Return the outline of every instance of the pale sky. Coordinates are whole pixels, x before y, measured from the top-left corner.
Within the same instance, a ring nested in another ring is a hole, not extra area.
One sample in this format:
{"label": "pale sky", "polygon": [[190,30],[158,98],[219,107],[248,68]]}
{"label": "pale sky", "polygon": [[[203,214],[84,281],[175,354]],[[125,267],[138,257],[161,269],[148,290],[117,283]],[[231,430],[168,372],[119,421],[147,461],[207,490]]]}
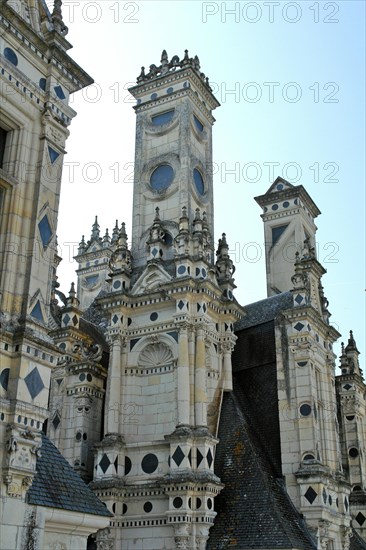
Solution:
{"label": "pale sky", "polygon": [[323,214],[317,220],[318,259],[327,270],[323,283],[332,314],[331,322],[343,335],[334,349],[339,353],[341,339],[347,340],[349,329],[353,329],[361,356],[361,367],[365,359],[365,3],[361,1],[315,2],[311,1],[281,2],[117,1],[63,0],[63,15],[70,32],[66,38],[75,46],[68,52],[94,79],[96,84],[72,97],[72,107],[79,113],[71,124],[64,167],[58,234],[62,262],[58,273],[62,291],[68,291],[77,264],[71,258],[83,233],[89,239],[94,216],[98,215],[101,231],[111,230],[116,220],[125,221],[130,236],[132,201],[135,126],[134,102],[126,89],[136,81],[142,66],[159,65],[162,50],[166,48],[169,58],[176,54],[181,57],[187,47],[190,56],[199,55],[202,70],[208,77],[221,106],[214,113],[216,120],[213,131],[215,212],[215,241],[225,232],[236,264],[236,297],[242,305],[264,298],[266,293],[261,212],[253,197],[264,193],[278,174],[294,184],[303,184]]}

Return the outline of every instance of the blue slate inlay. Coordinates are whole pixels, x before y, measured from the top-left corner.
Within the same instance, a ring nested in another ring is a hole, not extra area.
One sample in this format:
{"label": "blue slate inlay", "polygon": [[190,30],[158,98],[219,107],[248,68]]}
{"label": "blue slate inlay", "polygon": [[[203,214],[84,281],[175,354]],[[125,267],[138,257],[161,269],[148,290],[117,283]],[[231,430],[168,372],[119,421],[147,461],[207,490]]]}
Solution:
{"label": "blue slate inlay", "polygon": [[275,244],[280,238],[288,226],[290,224],[285,224],[280,226],[274,227],[272,229],[272,244]]}
{"label": "blue slate inlay", "polygon": [[199,466],[203,460],[204,457],[203,456],[199,449],[197,449],[197,467],[199,467]]}
{"label": "blue slate inlay", "polygon": [[179,467],[183,460],[185,456],[179,444],[172,456],[173,461],[174,460],[178,467]]}
{"label": "blue slate inlay", "polygon": [[44,320],[40,304],[40,303],[38,299],[30,314],[32,317],[42,322],[44,322]]}
{"label": "blue slate inlay", "polygon": [[54,89],[56,94],[59,99],[64,100],[65,98],[66,97],[62,88],[60,85],[58,85],[54,87]]}
{"label": "blue slate inlay", "polygon": [[209,449],[206,457],[209,468],[211,468],[212,462],[213,462],[213,458],[212,454],[211,449]]}
{"label": "blue slate inlay", "polygon": [[45,78],[41,78],[39,81],[39,86],[44,92],[46,89],[46,80]]}
{"label": "blue slate inlay", "polygon": [[63,323],[66,327],[70,321],[70,316],[66,313],[64,317],[63,318]]}
{"label": "blue slate inlay", "polygon": [[112,320],[114,324],[117,323],[117,322],[119,318],[116,314],[112,317]]}
{"label": "blue slate inlay", "polygon": [[295,330],[300,331],[304,328],[305,325],[300,322],[299,322],[294,326]]}
{"label": "blue slate inlay", "polygon": [[197,191],[200,195],[204,195],[205,191],[205,187],[203,178],[201,173],[196,167],[193,172],[193,176],[195,185]]}
{"label": "blue slate inlay", "polygon": [[179,266],[177,270],[178,274],[182,275],[183,274],[184,274],[186,270],[186,266],[180,265],[182,266]]}
{"label": "blue slate inlay", "polygon": [[134,338],[136,339],[131,339],[130,342],[130,352],[133,348],[137,343],[140,339],[141,338]]}
{"label": "blue slate inlay", "polygon": [[173,119],[175,110],[173,109],[157,115],[153,116],[151,120],[152,120],[152,124],[155,126],[160,126],[168,123]]}
{"label": "blue slate inlay", "polygon": [[45,386],[40,375],[37,367],[35,367],[24,379],[24,381],[30,394],[32,399],[33,399],[38,396],[41,391],[45,388]]}
{"label": "blue slate inlay", "polygon": [[99,463],[99,465],[103,473],[105,474],[111,463],[107,455],[105,454],[103,454],[102,458]]}
{"label": "blue slate inlay", "polygon": [[4,368],[0,374],[0,384],[4,390],[7,390],[9,377],[10,369],[8,368]]}
{"label": "blue slate inlay", "polygon": [[202,132],[204,128],[203,124],[202,124],[198,118],[194,115],[194,121],[197,128],[200,132]]}
{"label": "blue slate inlay", "polygon": [[86,276],[85,280],[88,286],[91,285],[93,285],[98,281],[99,277],[98,275],[88,275],[90,276]]}
{"label": "blue slate inlay", "polygon": [[16,54],[11,48],[7,47],[4,50],[4,57],[11,63],[15,66],[19,65],[18,64],[18,59]]}
{"label": "blue slate inlay", "polygon": [[52,424],[55,430],[56,430],[59,425],[61,421],[59,416],[56,412],[56,414],[53,419],[52,422]]}
{"label": "blue slate inlay", "polygon": [[303,295],[302,297],[299,293],[295,298],[295,302],[298,304],[300,304],[303,300]]}
{"label": "blue slate inlay", "polygon": [[150,474],[154,472],[157,469],[159,461],[156,455],[152,453],[148,453],[150,454],[145,455],[141,463],[142,470],[146,473]]}
{"label": "blue slate inlay", "polygon": [[311,504],[313,504],[314,500],[316,499],[317,495],[316,491],[310,486],[305,493],[304,496],[308,501]]}
{"label": "blue slate inlay", "polygon": [[171,184],[173,180],[174,176],[174,170],[170,165],[166,164],[162,164],[155,169],[151,175],[150,180],[150,184],[153,189],[157,191],[162,191],[168,188]]}
{"label": "blue slate inlay", "polygon": [[51,160],[51,164],[54,164],[56,160],[57,160],[60,155],[60,153],[59,153],[52,148],[53,147],[48,146],[48,150],[50,159]]}
{"label": "blue slate inlay", "polygon": [[156,321],[158,318],[158,314],[157,312],[153,312],[152,314],[151,312],[150,319],[152,321]]}
{"label": "blue slate inlay", "polygon": [[38,226],[43,245],[45,247],[47,246],[52,236],[52,230],[47,215],[45,215],[38,224]]}
{"label": "blue slate inlay", "polygon": [[178,332],[176,331],[172,331],[174,332],[169,332],[166,334],[170,335],[178,344]]}
{"label": "blue slate inlay", "polygon": [[182,310],[185,304],[184,303],[181,299],[178,303],[178,307],[181,311]]}

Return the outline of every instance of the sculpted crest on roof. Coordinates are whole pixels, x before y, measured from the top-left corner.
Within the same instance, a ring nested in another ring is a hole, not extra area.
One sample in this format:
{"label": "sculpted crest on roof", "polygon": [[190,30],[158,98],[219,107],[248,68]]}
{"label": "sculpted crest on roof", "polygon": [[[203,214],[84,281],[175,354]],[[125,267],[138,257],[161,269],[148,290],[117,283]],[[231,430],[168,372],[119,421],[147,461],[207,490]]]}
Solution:
{"label": "sculpted crest on roof", "polygon": [[192,58],[189,57],[187,48],[181,61],[178,55],[174,55],[169,62],[167,51],[163,49],[159,67],[152,63],[149,67],[149,72],[145,74],[145,67],[141,67],[141,72],[137,79],[137,83],[143,83],[165,75],[165,74],[175,72],[176,70],[188,67],[192,68],[200,77],[211,91],[213,91],[209,84],[209,80],[204,73],[200,71],[200,62],[197,55]]}

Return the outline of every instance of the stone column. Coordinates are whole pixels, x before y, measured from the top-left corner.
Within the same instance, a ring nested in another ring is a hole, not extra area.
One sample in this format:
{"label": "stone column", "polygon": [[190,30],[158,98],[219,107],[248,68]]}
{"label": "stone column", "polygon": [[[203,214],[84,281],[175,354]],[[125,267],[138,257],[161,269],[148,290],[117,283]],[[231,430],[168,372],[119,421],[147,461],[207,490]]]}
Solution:
{"label": "stone column", "polygon": [[183,326],[180,330],[179,335],[179,352],[177,374],[178,413],[178,420],[177,425],[190,425],[190,387],[189,364],[188,333],[187,327]]}
{"label": "stone column", "polygon": [[204,332],[203,328],[197,328],[196,334],[195,377],[195,387],[194,391],[195,397],[195,426],[207,426],[207,401],[206,378],[205,344]]}
{"label": "stone column", "polygon": [[233,387],[232,378],[232,368],[231,357],[232,347],[231,343],[226,343],[222,345],[223,353],[223,370],[224,380],[223,389],[227,391],[232,391]]}
{"label": "stone column", "polygon": [[111,339],[112,348],[110,362],[108,372],[107,386],[106,391],[105,414],[105,424],[104,435],[112,433],[118,433],[119,429],[119,412],[121,404],[120,402],[121,386],[121,339],[120,335],[114,335]]}

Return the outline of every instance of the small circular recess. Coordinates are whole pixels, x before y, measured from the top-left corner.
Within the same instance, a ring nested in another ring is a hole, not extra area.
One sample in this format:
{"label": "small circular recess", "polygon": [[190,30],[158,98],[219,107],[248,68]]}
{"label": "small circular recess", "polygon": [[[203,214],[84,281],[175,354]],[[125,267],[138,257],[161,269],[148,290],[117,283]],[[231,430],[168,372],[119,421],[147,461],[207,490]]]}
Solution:
{"label": "small circular recess", "polygon": [[348,452],[350,457],[353,458],[357,458],[359,454],[359,452],[357,448],[355,447],[351,447]]}
{"label": "small circular recess", "polygon": [[144,506],[143,506],[145,513],[149,513],[151,512],[153,507],[152,503],[148,501],[149,502],[144,503]]}
{"label": "small circular recess", "polygon": [[174,178],[174,170],[170,165],[166,164],[162,164],[155,169],[152,173],[150,179],[150,184],[153,190],[158,191],[162,191],[167,189],[171,184]]}
{"label": "small circular recess", "polygon": [[157,469],[158,465],[158,459],[156,455],[151,453],[145,455],[141,463],[142,470],[146,473],[150,474],[154,472]]}
{"label": "small circular recess", "polygon": [[158,318],[158,313],[154,312],[152,314],[151,312],[150,319],[152,321],[156,321]]}
{"label": "small circular recess", "polygon": [[173,504],[174,508],[178,509],[182,507],[183,503],[183,501],[181,497],[175,497],[173,500]]}
{"label": "small circular recess", "polygon": [[304,404],[300,406],[300,413],[301,415],[306,417],[310,415],[312,411],[312,409],[310,405],[308,404]]}

